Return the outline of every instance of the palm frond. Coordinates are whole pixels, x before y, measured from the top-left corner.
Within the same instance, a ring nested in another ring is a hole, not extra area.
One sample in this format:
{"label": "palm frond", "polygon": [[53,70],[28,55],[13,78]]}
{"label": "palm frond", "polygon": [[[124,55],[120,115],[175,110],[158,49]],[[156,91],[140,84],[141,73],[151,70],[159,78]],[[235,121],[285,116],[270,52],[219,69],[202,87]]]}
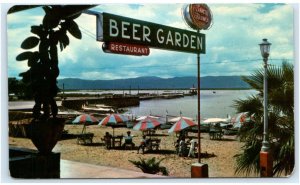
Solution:
{"label": "palm frond", "polygon": [[168,172],[166,168],[162,166],[160,166],[161,161],[162,161],[166,158],[163,158],[158,160],[157,161],[155,157],[151,157],[153,158],[147,159],[139,158],[139,161],[128,160],[137,167],[141,169],[144,173],[156,174],[157,173],[162,172],[163,175],[168,175]]}
{"label": "palm frond", "polygon": [[[294,141],[294,82],[293,65],[284,61],[281,67],[270,66],[267,71],[268,83],[268,120],[269,126],[268,130],[272,156],[274,160],[273,173],[275,175],[279,175],[283,173],[287,175],[291,173],[294,167],[295,160]],[[249,112],[250,114],[255,113],[254,120],[244,124],[240,129],[239,136],[244,143],[242,148],[243,152],[235,156],[237,164],[236,169],[236,173],[244,173],[248,176],[251,172],[255,173],[259,173],[260,169],[259,164],[259,156],[263,135],[263,90],[263,81],[264,69],[256,70],[250,77],[243,77],[243,80],[259,92],[257,95],[247,97],[246,99],[238,99],[234,101],[233,106],[239,112]]]}

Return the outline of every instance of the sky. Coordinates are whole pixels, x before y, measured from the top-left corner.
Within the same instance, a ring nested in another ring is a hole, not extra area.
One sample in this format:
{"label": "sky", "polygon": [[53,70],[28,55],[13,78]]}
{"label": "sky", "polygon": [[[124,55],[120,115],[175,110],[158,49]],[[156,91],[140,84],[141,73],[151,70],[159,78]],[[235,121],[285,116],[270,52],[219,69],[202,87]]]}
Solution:
{"label": "sky", "polygon": [[[201,31],[206,37],[206,54],[201,54],[200,71],[200,76],[219,76],[242,75],[250,75],[256,70],[262,67],[262,62],[259,45],[265,37],[272,43],[269,64],[279,66],[284,58],[292,63],[294,62],[293,9],[292,5],[278,4],[232,4],[208,4],[213,14],[213,24],[210,29]],[[102,42],[96,41],[96,18],[92,15],[83,14],[74,21],[78,24],[82,32],[82,39],[79,40],[69,35],[70,40],[70,44],[66,49],[59,53],[60,78],[79,78],[93,80],[105,80],[129,78],[134,78],[144,76],[155,76],[165,78],[188,76],[197,76],[197,59],[195,54],[171,51],[150,48],[150,56],[134,56],[104,53],[102,50]],[[102,4],[92,9],[99,12],[105,12],[182,29],[194,31],[185,24],[180,12],[184,4],[177,4]],[[23,40],[28,37],[33,35],[30,31],[30,26],[40,24],[44,15],[43,8],[36,8],[7,15],[7,37],[8,77],[18,77],[19,73],[26,71],[28,69],[26,61],[16,61],[16,56],[24,51],[20,46]]]}

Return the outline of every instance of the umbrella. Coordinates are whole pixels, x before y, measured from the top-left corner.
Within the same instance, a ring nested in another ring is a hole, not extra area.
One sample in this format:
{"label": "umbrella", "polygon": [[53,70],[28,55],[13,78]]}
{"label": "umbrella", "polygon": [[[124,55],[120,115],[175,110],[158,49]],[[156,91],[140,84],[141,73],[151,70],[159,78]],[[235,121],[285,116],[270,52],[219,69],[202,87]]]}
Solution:
{"label": "umbrella", "polygon": [[249,118],[249,113],[247,112],[241,112],[243,113],[239,113],[235,118],[234,116],[231,120],[232,124],[233,122],[233,127],[235,128],[239,128],[241,127],[243,123],[248,122],[251,120],[253,121],[254,119],[254,114],[252,114]]}
{"label": "umbrella", "polygon": [[137,117],[136,121],[141,121],[147,118],[148,117],[158,119],[160,117],[154,116],[142,116],[138,118]]}
{"label": "umbrella", "polygon": [[152,129],[161,124],[158,120],[152,117],[148,116],[146,117],[142,120],[137,123],[133,128],[133,130],[139,130],[143,131],[148,129]]}
{"label": "umbrella", "polygon": [[124,116],[119,114],[111,114],[107,116],[97,125],[110,126],[112,126],[113,130],[113,137],[114,135],[114,127],[116,126],[123,125],[121,124],[125,122],[129,120]]}
{"label": "umbrella", "polygon": [[93,116],[87,114],[83,114],[83,115],[78,116],[71,122],[74,124],[84,124],[84,126],[82,132],[83,133],[84,133],[86,124],[91,124],[99,121]]}
{"label": "umbrella", "polygon": [[231,123],[241,123],[245,122],[247,117],[248,117],[248,112],[243,112],[236,115],[236,116],[231,119]]}
{"label": "umbrella", "polygon": [[182,118],[177,122],[169,129],[168,133],[175,132],[177,132],[182,131],[182,130],[192,126],[194,126],[198,125],[191,120],[184,118]]}
{"label": "umbrella", "polygon": [[192,121],[193,119],[194,118],[186,117],[177,117],[167,120],[170,122],[177,122],[182,118],[187,119]]}
{"label": "umbrella", "polygon": [[227,122],[228,120],[229,119],[220,118],[209,118],[205,120],[204,119],[203,123],[212,123]]}

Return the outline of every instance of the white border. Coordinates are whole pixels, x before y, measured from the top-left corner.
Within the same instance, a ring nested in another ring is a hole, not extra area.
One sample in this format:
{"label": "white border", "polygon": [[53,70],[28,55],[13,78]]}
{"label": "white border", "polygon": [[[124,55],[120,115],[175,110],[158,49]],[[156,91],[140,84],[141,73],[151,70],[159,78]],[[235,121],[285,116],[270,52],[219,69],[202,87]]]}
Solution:
{"label": "white border", "polygon": [[[50,2],[46,0],[41,0],[37,2],[34,2],[26,0],[18,0],[20,1],[12,0],[2,0],[0,9],[1,13],[1,31],[0,29],[1,37],[1,43],[0,47],[1,51],[1,74],[1,104],[0,108],[1,128],[1,154],[1,182],[8,183],[31,183],[35,182],[50,183],[81,183],[85,182],[96,183],[120,183],[124,184],[141,183],[162,183],[166,184],[173,183],[179,184],[192,183],[224,183],[228,184],[237,183],[251,183],[256,184],[261,183],[265,184],[274,183],[280,183],[299,184],[299,21],[299,1],[291,0],[281,1],[283,0],[274,0],[254,1],[246,0],[242,1],[232,0],[228,2],[230,3],[292,3],[294,8],[294,42],[295,72],[294,70],[295,78],[295,132],[296,130],[295,139],[296,148],[295,152],[296,156],[295,169],[290,178],[273,178],[269,179],[253,178],[221,178],[199,179],[125,179],[111,180],[95,179],[79,180],[75,179],[41,180],[14,180],[9,176],[8,165],[8,124],[8,114],[7,65],[7,42],[6,13],[10,6],[17,4],[83,4],[83,0],[72,0],[74,1],[66,0],[51,0]],[[154,0],[150,1],[132,0],[126,0],[126,3],[156,3],[154,4],[163,3],[192,3],[199,2],[196,0]],[[94,1],[96,0],[85,0],[84,4],[118,3],[125,3],[121,1],[109,0]],[[205,0],[200,3],[224,3],[224,1],[218,0],[211,0],[209,1]]]}

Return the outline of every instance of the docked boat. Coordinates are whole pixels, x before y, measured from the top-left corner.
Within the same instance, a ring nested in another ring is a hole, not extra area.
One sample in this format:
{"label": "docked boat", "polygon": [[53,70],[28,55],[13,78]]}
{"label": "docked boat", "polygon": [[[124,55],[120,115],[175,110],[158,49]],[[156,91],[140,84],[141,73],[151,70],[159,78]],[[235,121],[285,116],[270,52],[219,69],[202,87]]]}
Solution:
{"label": "docked boat", "polygon": [[113,113],[115,112],[113,108],[112,107],[97,105],[93,106],[89,106],[83,105],[82,108],[82,110],[90,112],[106,113]]}

